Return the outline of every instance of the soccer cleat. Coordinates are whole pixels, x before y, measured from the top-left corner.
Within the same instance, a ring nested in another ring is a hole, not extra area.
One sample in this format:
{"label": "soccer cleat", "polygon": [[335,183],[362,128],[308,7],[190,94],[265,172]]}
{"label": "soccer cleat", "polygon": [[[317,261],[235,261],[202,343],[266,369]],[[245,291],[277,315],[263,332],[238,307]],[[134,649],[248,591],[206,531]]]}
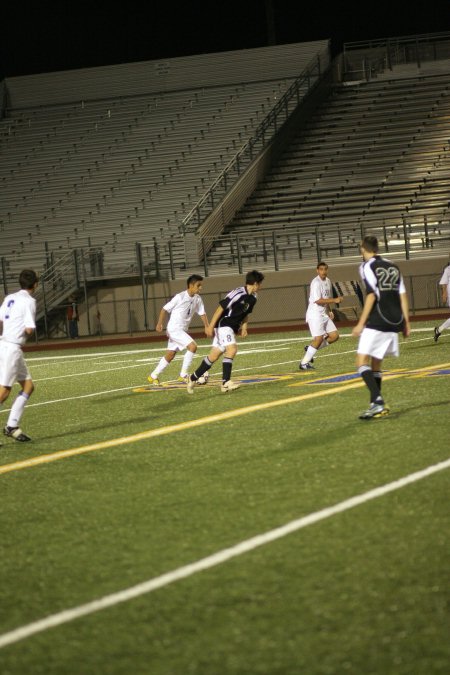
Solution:
{"label": "soccer cleat", "polygon": [[156,386],[160,386],[161,383],[160,382],[158,378],[153,378],[150,374],[147,379],[150,384]]}
{"label": "soccer cleat", "polygon": [[300,363],[299,366],[299,370],[305,371],[314,370],[315,370],[315,367],[311,365],[310,361],[309,363],[304,364]]}
{"label": "soccer cleat", "polygon": [[377,418],[388,415],[390,411],[388,407],[386,407],[383,403],[377,404],[379,403],[371,403],[368,409],[359,415],[359,419],[367,420],[370,419]]}
{"label": "soccer cleat", "polygon": [[182,383],[187,384],[189,375],[183,376],[180,375],[177,379],[178,384],[179,383]]}
{"label": "soccer cleat", "polygon": [[241,385],[237,383],[232,381],[233,380],[228,380],[228,381],[222,384],[221,387],[221,392],[225,393],[238,389]]}
{"label": "soccer cleat", "polygon": [[13,438],[17,441],[22,442],[27,442],[33,440],[21,430],[20,427],[13,427],[5,426],[3,432],[5,436]]}
{"label": "soccer cleat", "polygon": [[436,326],[434,329],[434,341],[437,342],[441,334],[438,328]]}
{"label": "soccer cleat", "polygon": [[[308,349],[308,346],[305,346],[304,349],[305,355]],[[310,363],[312,364],[314,362],[314,358],[311,358]]]}
{"label": "soccer cleat", "polygon": [[189,394],[193,394],[194,392],[194,388],[197,383],[197,381],[196,380],[192,380],[190,376],[188,376],[187,381],[187,393]]}

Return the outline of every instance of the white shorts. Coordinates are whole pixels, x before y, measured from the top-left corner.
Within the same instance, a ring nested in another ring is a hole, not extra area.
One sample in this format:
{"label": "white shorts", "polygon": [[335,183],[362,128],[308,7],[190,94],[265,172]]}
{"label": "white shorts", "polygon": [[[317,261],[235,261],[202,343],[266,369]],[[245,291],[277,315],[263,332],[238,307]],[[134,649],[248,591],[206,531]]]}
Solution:
{"label": "white shorts", "polygon": [[25,380],[31,380],[31,376],[25,361],[21,347],[18,345],[0,340],[0,385],[7,387],[11,387],[17,382],[21,382]]}
{"label": "white shorts", "polygon": [[330,334],[331,332],[338,331],[334,323],[328,315],[309,315],[307,314],[306,318],[312,338],[322,336],[326,333]]}
{"label": "white shorts", "polygon": [[386,356],[399,356],[399,348],[398,333],[394,332],[384,332],[368,328],[364,328],[360,336],[357,350],[357,354],[368,355],[377,359],[381,360]]}
{"label": "white shorts", "polygon": [[234,330],[230,327],[220,327],[215,330],[215,336],[213,341],[212,346],[217,348],[224,352],[227,346],[232,344],[236,344],[236,336]]}
{"label": "white shorts", "polygon": [[190,344],[194,341],[192,337],[186,332],[182,330],[175,330],[168,333],[168,344],[167,349],[170,351],[181,351],[185,349]]}

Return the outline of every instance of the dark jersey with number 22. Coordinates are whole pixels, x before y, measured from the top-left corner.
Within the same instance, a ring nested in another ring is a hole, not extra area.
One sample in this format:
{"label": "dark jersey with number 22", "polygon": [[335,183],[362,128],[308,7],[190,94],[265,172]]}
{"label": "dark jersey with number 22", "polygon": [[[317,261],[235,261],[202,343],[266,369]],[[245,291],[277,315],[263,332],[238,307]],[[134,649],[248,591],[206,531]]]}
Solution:
{"label": "dark jersey with number 22", "polygon": [[232,291],[223,299],[219,303],[223,309],[223,313],[217,324],[218,327],[230,326],[237,334],[241,325],[245,319],[252,311],[257,299],[256,295],[247,293],[245,285]]}
{"label": "dark jersey with number 22", "polygon": [[376,301],[366,323],[366,327],[385,332],[399,332],[403,330],[404,320],[400,300],[400,294],[405,293],[405,286],[399,268],[392,262],[380,256],[376,255],[360,266],[360,275],[365,284],[367,293],[375,293]]}

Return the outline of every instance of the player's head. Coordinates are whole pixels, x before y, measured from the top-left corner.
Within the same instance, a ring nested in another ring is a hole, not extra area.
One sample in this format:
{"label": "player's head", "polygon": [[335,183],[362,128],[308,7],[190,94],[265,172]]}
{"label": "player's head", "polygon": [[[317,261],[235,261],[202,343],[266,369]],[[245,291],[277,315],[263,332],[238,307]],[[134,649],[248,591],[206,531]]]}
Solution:
{"label": "player's head", "polygon": [[20,272],[19,278],[19,284],[22,289],[30,290],[34,289],[38,281],[38,277],[34,270],[29,269],[25,269]]}
{"label": "player's head", "polygon": [[317,271],[319,276],[322,280],[326,279],[328,271],[328,266],[325,262],[321,261],[320,261],[317,266]]}
{"label": "player's head", "polygon": [[360,248],[362,254],[364,258],[370,258],[378,253],[378,240],[376,236],[370,235],[366,235],[361,242]]}
{"label": "player's head", "polygon": [[188,292],[192,295],[197,294],[201,291],[203,278],[201,275],[194,274],[189,276],[187,280],[187,286]]}
{"label": "player's head", "polygon": [[246,286],[251,288],[250,292],[256,292],[260,287],[264,279],[264,275],[260,272],[256,270],[252,270],[246,274]]}

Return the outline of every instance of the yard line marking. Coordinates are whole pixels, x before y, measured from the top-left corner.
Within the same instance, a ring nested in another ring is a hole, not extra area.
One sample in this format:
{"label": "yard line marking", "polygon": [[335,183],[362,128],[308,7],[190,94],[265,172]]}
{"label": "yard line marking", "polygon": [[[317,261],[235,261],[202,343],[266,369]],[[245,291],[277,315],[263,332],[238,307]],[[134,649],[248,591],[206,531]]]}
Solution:
{"label": "yard line marking", "polygon": [[133,586],[81,605],[53,614],[0,635],[0,649],[35,635],[105,609],[147,594],[203,571],[208,570],[300,530],[412,484],[450,467],[450,458],[391,482],[350,498],[338,503],[289,522],[283,525],[250,538],[191,563]]}
{"label": "yard line marking", "polygon": [[[239,408],[176,424],[149,430],[128,436],[116,438],[70,449],[33,457],[20,461],[0,466],[0,475],[76,456],[99,450],[104,450],[129,443],[133,443],[186,430],[256,412],[320,397],[337,394],[348,389],[364,387],[365,383],[361,380],[328,389],[321,390],[286,398],[274,400],[245,407]],[[388,381],[409,375],[414,372],[418,373],[426,371],[431,367],[412,370],[391,375]],[[433,367],[440,368],[450,365],[450,364],[441,364]]]}
{"label": "yard line marking", "polygon": [[[71,361],[79,359],[93,359],[96,357],[102,357],[118,355],[129,355],[159,352],[164,348],[161,346],[141,349],[127,350],[109,351],[105,345],[103,352],[83,353],[58,355],[38,356],[34,357],[30,355],[32,353],[26,353],[26,357],[27,363],[32,363],[37,366],[40,365],[50,365],[60,360],[66,360]],[[299,331],[299,336],[291,337],[256,340],[245,340],[245,345],[256,345],[274,343],[285,343],[311,341],[311,337],[302,335],[300,333],[306,331]],[[412,328],[411,333],[430,332],[430,341],[432,338],[432,329],[428,328]],[[209,342],[206,344],[198,344],[199,349],[210,349],[211,345]],[[349,338],[353,337],[351,333],[345,333],[341,332],[339,338]],[[38,361],[49,362],[52,363],[39,364]],[[165,342],[163,337],[160,342]],[[423,341],[429,338],[422,338]]]}
{"label": "yard line marking", "polygon": [[341,386],[340,387],[277,400],[236,409],[176,424],[145,431],[125,437],[121,437],[44,455],[37,456],[24,460],[0,466],[0,475],[63,459],[80,455],[99,450],[103,450],[122,445],[187,430],[208,424],[222,421],[255,412],[287,404],[340,392],[344,389],[354,388],[364,386],[364,381]]}

